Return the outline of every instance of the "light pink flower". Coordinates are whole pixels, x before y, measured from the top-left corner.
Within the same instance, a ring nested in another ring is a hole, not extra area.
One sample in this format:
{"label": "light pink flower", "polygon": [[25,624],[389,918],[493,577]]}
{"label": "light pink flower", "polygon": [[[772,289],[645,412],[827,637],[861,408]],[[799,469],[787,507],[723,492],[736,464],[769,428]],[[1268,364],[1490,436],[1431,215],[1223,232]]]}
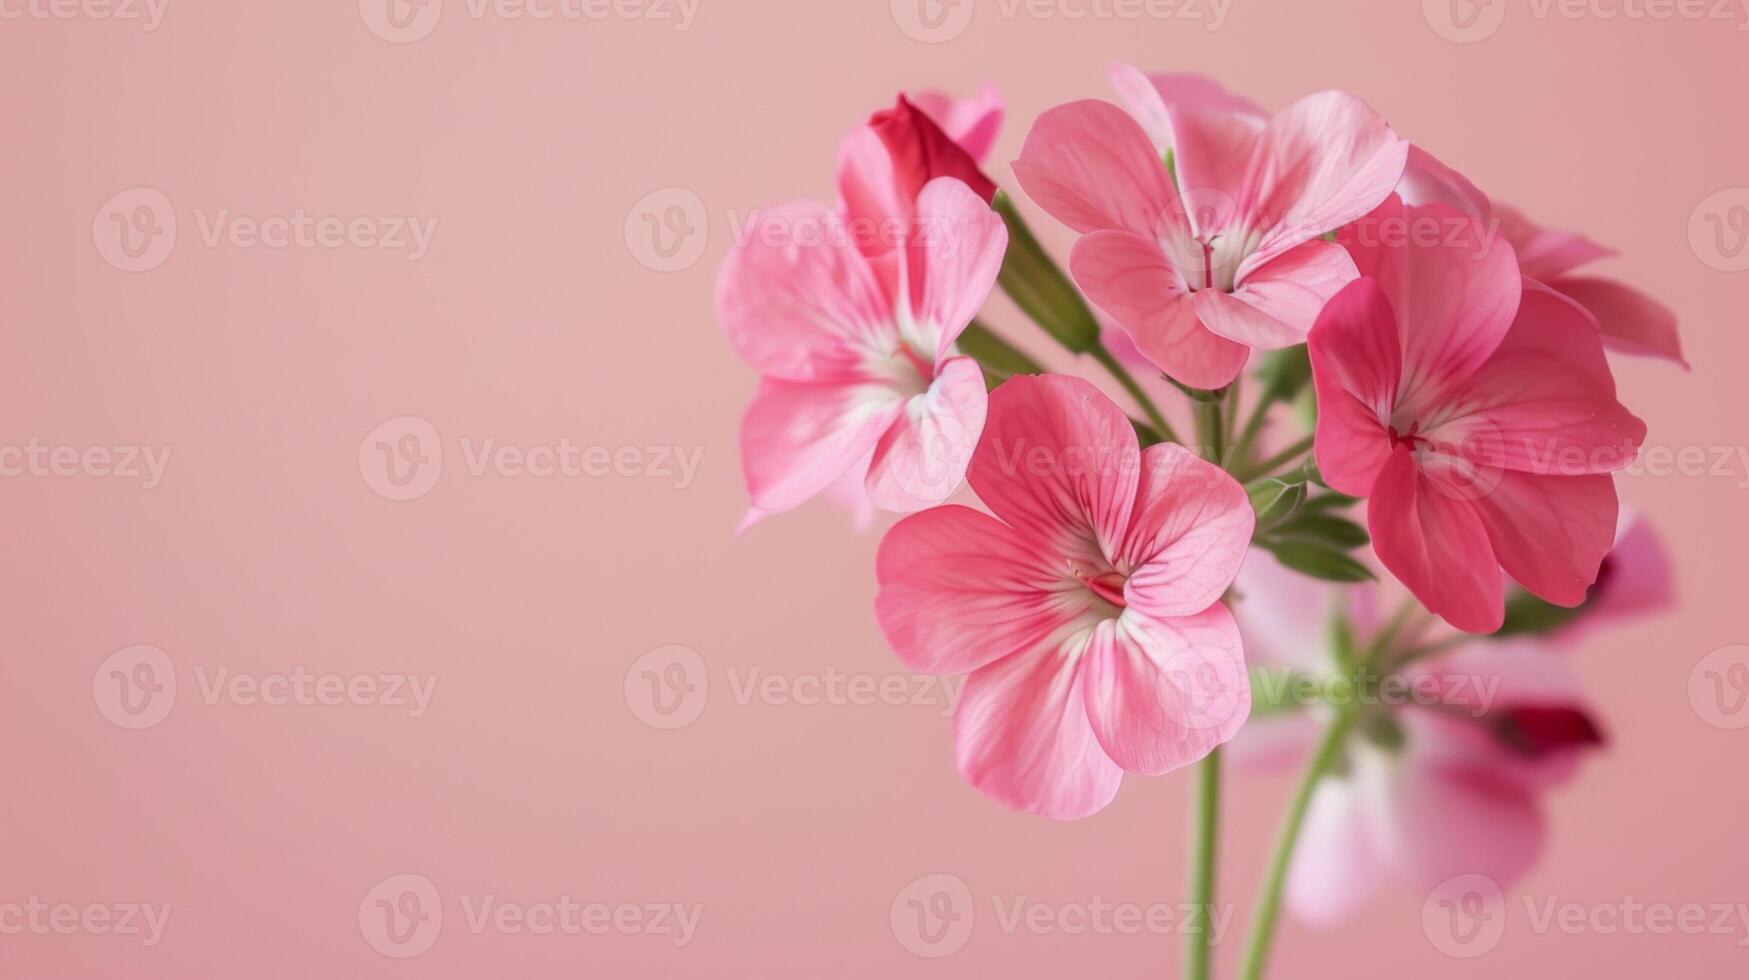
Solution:
{"label": "light pink flower", "polygon": [[816,495],[867,458],[866,490],[874,505],[906,513],[939,503],[957,488],[984,424],[987,400],[982,373],[974,359],[956,354],[955,340],[981,307],[995,281],[1008,238],[1001,221],[977,195],[955,178],[930,181],[907,211],[909,221],[882,273],[862,249],[866,231],[816,203],[794,203],[762,210],[726,262],[718,284],[718,313],[737,352],[762,375],[760,387],[742,422],[742,466],[754,515],[785,511]]}
{"label": "light pink flower", "polygon": [[1476,217],[1497,222],[1499,232],[1514,246],[1522,273],[1585,307],[1596,319],[1606,346],[1622,353],[1660,357],[1688,367],[1682,354],[1675,313],[1647,294],[1615,280],[1575,273],[1580,267],[1618,253],[1579,234],[1539,226],[1511,207],[1494,203],[1466,179],[1418,147],[1411,152],[1399,193],[1407,204],[1444,203]]}
{"label": "light pink flower", "polygon": [[887,638],[907,666],[929,674],[970,674],[954,720],[957,763],[968,782],[1008,805],[1061,820],[1087,816],[1111,802],[1124,771],[1158,774],[1192,763],[1237,732],[1249,712],[1250,695],[1237,628],[1220,598],[1244,558],[1255,520],[1244,491],[1229,475],[1174,444],[1141,450],[1127,418],[1104,395],[1078,377],[1016,376],[991,394],[989,427],[972,461],[968,480],[994,516],[954,504],[910,516],[890,530],[879,549],[877,614]]}
{"label": "light pink flower", "polygon": [[[1331,488],[1370,499],[1368,521],[1379,559],[1431,610],[1466,632],[1492,632],[1503,622],[1504,571],[1542,599],[1569,607],[1582,602],[1614,537],[1618,502],[1610,473],[1632,461],[1646,427],[1618,403],[1593,319],[1579,305],[1520,275],[1512,249],[1476,221],[1440,205],[1404,209],[1394,196],[1375,214],[1342,234],[1363,276],[1329,301],[1309,339],[1319,407],[1315,456]],[[1419,228],[1440,228],[1438,236],[1417,234]]]}
{"label": "light pink flower", "polygon": [[[1507,888],[1535,864],[1548,832],[1544,796],[1571,777],[1581,759],[1604,744],[1566,657],[1532,640],[1482,641],[1451,654],[1403,668],[1402,705],[1356,707],[1387,718],[1389,723],[1356,721],[1337,770],[1316,789],[1290,869],[1285,899],[1297,917],[1329,926],[1355,913],[1393,876],[1426,891],[1460,874],[1483,874]],[[1238,616],[1252,663],[1279,664],[1319,677],[1337,671],[1336,659],[1321,640],[1339,599],[1335,591],[1282,568],[1269,554],[1253,550],[1238,578]],[[1252,721],[1232,745],[1237,765],[1276,764],[1308,756],[1330,710],[1311,709]],[[1350,588],[1350,603],[1366,603],[1378,589],[1362,586]],[[1364,648],[1372,636],[1363,630],[1356,639]]]}
{"label": "light pink flower", "polygon": [[[1353,265],[1342,248],[1318,237],[1366,214],[1387,196],[1399,180],[1408,148],[1376,113],[1349,94],[1331,91],[1308,96],[1267,120],[1210,92],[1160,103],[1144,125],[1110,103],[1090,100],[1061,105],[1038,118],[1014,167],[1017,179],[1039,205],[1082,235],[1071,254],[1071,273],[1091,300],[1133,335],[1139,348],[1161,369],[1184,384],[1206,388],[1222,387],[1238,374],[1251,348],[1275,349],[1302,343],[1324,301],[1355,277]],[[1156,146],[1159,139],[1170,139],[1177,179],[1176,187]]]}

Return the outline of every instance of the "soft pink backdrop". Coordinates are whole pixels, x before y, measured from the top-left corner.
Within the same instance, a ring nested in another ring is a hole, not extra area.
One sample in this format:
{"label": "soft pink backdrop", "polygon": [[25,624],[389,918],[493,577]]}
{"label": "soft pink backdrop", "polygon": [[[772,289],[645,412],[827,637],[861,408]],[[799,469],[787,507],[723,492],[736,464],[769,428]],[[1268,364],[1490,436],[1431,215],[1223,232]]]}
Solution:
{"label": "soft pink backdrop", "polygon": [[[50,473],[0,478],[7,561],[0,563],[0,903],[170,904],[160,943],[106,934],[0,934],[0,974],[10,977],[1177,976],[1177,936],[1004,934],[990,901],[1175,903],[1182,890],[1187,778],[1131,779],[1106,813],[1068,825],[1007,812],[966,787],[953,770],[940,697],[928,705],[809,705],[738,699],[729,673],[899,675],[871,617],[873,535],[852,534],[839,510],[819,503],[731,540],[742,506],[734,427],[753,382],[713,323],[713,277],[739,219],[762,202],[829,194],[838,136],[901,87],[1000,85],[1011,112],[990,172],[1000,183],[1032,117],[1058,101],[1107,94],[1105,63],[1205,72],[1269,105],[1330,85],[1352,90],[1497,196],[1623,249],[1609,268],[1675,306],[1696,371],[1620,359],[1622,391],[1663,447],[1744,446],[1747,272],[1721,272],[1690,244],[1690,218],[1709,195],[1749,184],[1746,20],[1574,18],[1513,2],[1491,36],[1460,44],[1433,30],[1441,4],[1233,0],[1224,18],[1065,19],[982,0],[954,39],[920,42],[908,3],[702,1],[686,31],[674,21],[477,18],[453,0],[426,38],[391,44],[377,2],[169,0],[154,31],[73,3],[69,20],[8,0],[0,40],[8,153],[0,199],[0,445],[171,447],[162,481]],[[1516,894],[1585,904],[1749,902],[1743,834],[1749,733],[1712,725],[1689,700],[1690,673],[1709,651],[1749,641],[1743,603],[1749,472],[1735,456],[1727,475],[1623,478],[1622,496],[1655,519],[1678,557],[1681,611],[1589,640],[1579,657],[1616,745],[1552,803],[1556,832],[1544,862]],[[1319,934],[1287,922],[1278,952],[1281,976],[1725,976],[1749,961],[1747,926],[1711,936],[1534,933],[1516,896],[1502,942],[1479,961],[1448,958],[1423,933],[1421,894],[1396,887],[1345,930]],[[473,934],[459,901],[702,903],[697,936]],[[434,674],[438,686],[424,715],[382,705],[208,704],[199,683],[223,668],[258,679],[300,668],[317,674]],[[473,477],[461,440],[519,445],[676,446],[701,460],[696,476]],[[207,246],[202,221],[292,214],[437,220],[429,250]],[[973,934],[953,956],[918,959],[896,938],[889,910],[909,881],[933,872],[957,875],[976,897]],[[428,953],[399,961],[375,952],[360,927],[359,905],[380,880],[423,874],[442,894],[444,926]],[[132,731],[108,721],[92,689],[106,656],[138,643],[166,651],[179,688],[163,723]],[[380,423],[407,415],[428,421],[442,446],[442,474],[424,497],[393,502],[360,464],[361,441]],[[158,189],[175,209],[176,245],[158,268],[129,273],[106,261],[104,202],[136,186]],[[1248,900],[1290,778],[1230,782],[1223,889]],[[710,681],[702,715],[674,731],[647,726],[639,657],[670,644],[697,651]],[[678,204],[694,233],[666,273],[642,221]],[[1235,968],[1242,913],[1220,955]]]}

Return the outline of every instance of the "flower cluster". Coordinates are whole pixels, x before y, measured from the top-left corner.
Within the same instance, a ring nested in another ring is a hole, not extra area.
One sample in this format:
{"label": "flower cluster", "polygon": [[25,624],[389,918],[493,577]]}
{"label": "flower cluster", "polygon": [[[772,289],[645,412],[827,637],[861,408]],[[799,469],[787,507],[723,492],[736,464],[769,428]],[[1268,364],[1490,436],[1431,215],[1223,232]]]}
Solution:
{"label": "flower cluster", "polygon": [[[1058,819],[1084,817],[1110,804],[1125,772],[1159,774],[1198,762],[1232,739],[1241,759],[1273,759],[1310,726],[1324,729],[1287,839],[1289,904],[1314,920],[1338,918],[1393,866],[1424,878],[1475,870],[1508,880],[1529,866],[1543,833],[1539,794],[1606,740],[1566,667],[1571,635],[1616,608],[1646,612],[1669,594],[1645,524],[1624,525],[1611,474],[1636,458],[1646,426],[1619,403],[1606,349],[1683,363],[1673,313],[1627,285],[1573,271],[1611,253],[1580,235],[1540,228],[1398,133],[1360,98],[1327,90],[1270,112],[1204,78],[1112,68],[1118,102],[1075,101],[1039,115],[1012,165],[1017,190],[1075,235],[1064,274],[985,167],[1005,113],[993,89],[961,103],[935,93],[901,97],[844,138],[837,160],[838,205],[788,204],[762,210],[721,271],[717,306],[732,345],[762,378],[741,430],[751,520],[828,492],[859,510],[902,512],[878,549],[876,618],[900,660],[920,672],[970,675],[953,723],[956,762],[969,783],[1007,805]],[[978,319],[995,286],[1063,352],[1033,354]],[[1379,566],[1402,586],[1398,611],[1382,616]],[[1185,411],[1158,408],[1163,394],[1182,394]],[[967,485],[980,506],[949,502]]]}

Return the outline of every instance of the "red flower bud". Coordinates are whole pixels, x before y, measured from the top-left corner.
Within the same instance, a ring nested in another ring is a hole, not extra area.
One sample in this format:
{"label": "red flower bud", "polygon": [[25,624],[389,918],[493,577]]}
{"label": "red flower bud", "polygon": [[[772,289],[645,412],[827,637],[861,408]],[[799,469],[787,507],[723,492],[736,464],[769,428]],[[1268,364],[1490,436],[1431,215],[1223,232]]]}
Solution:
{"label": "red flower bud", "polygon": [[913,200],[928,181],[940,177],[954,177],[964,182],[987,202],[993,199],[998,188],[978,167],[975,161],[932,120],[901,93],[893,109],[876,112],[868,122],[887,149],[893,162],[895,178],[905,201]]}

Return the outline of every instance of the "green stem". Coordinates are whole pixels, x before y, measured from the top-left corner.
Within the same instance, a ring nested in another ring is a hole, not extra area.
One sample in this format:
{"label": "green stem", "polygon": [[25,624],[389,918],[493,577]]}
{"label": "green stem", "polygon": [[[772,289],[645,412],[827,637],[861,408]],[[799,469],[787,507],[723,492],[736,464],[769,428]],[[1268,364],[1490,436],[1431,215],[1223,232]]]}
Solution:
{"label": "green stem", "polygon": [[978,362],[992,386],[1017,374],[1040,374],[1045,370],[1037,362],[979,321],[973,320],[962,333],[956,342],[958,348]]}
{"label": "green stem", "polygon": [[1225,398],[1224,393],[1220,396],[1206,401],[1192,401],[1196,422],[1197,449],[1208,460],[1218,466],[1229,468],[1229,461],[1225,457],[1225,442],[1222,415]]}
{"label": "green stem", "polygon": [[1185,980],[1209,980],[1211,958],[1221,780],[1221,750],[1217,747],[1204,758],[1198,769],[1198,787],[1195,808],[1196,835],[1194,839],[1190,880],[1190,906],[1186,919]]}
{"label": "green stem", "polygon": [[1099,326],[1078,290],[1038,241],[1006,192],[998,192],[991,206],[1003,220],[1010,238],[998,277],[999,285],[1021,309],[1043,329],[1070,350],[1077,353],[1090,352],[1099,346]]}
{"label": "green stem", "polygon": [[1151,426],[1165,441],[1178,442],[1178,437],[1163,415],[1134,377],[1103,345],[1097,345],[1086,352],[1107,370],[1131,396],[1146,415]]}
{"label": "green stem", "polygon": [[1295,462],[1314,447],[1316,437],[1309,435],[1291,446],[1269,457],[1253,466],[1247,467],[1244,472],[1246,480],[1259,476],[1271,474],[1288,464]]}
{"label": "green stem", "polygon": [[1235,466],[1248,471],[1256,468],[1249,465],[1250,452],[1268,417],[1268,409],[1272,403],[1266,398],[1267,392],[1262,392],[1257,403],[1253,408],[1237,439],[1233,453]]}
{"label": "green stem", "polygon": [[1268,960],[1278,918],[1287,872],[1314,790],[1340,754],[1353,719],[1352,711],[1340,710],[1327,729],[1322,742],[1303,776],[1278,837],[1254,916],[1244,965],[1240,975],[1243,980],[1261,980]]}

